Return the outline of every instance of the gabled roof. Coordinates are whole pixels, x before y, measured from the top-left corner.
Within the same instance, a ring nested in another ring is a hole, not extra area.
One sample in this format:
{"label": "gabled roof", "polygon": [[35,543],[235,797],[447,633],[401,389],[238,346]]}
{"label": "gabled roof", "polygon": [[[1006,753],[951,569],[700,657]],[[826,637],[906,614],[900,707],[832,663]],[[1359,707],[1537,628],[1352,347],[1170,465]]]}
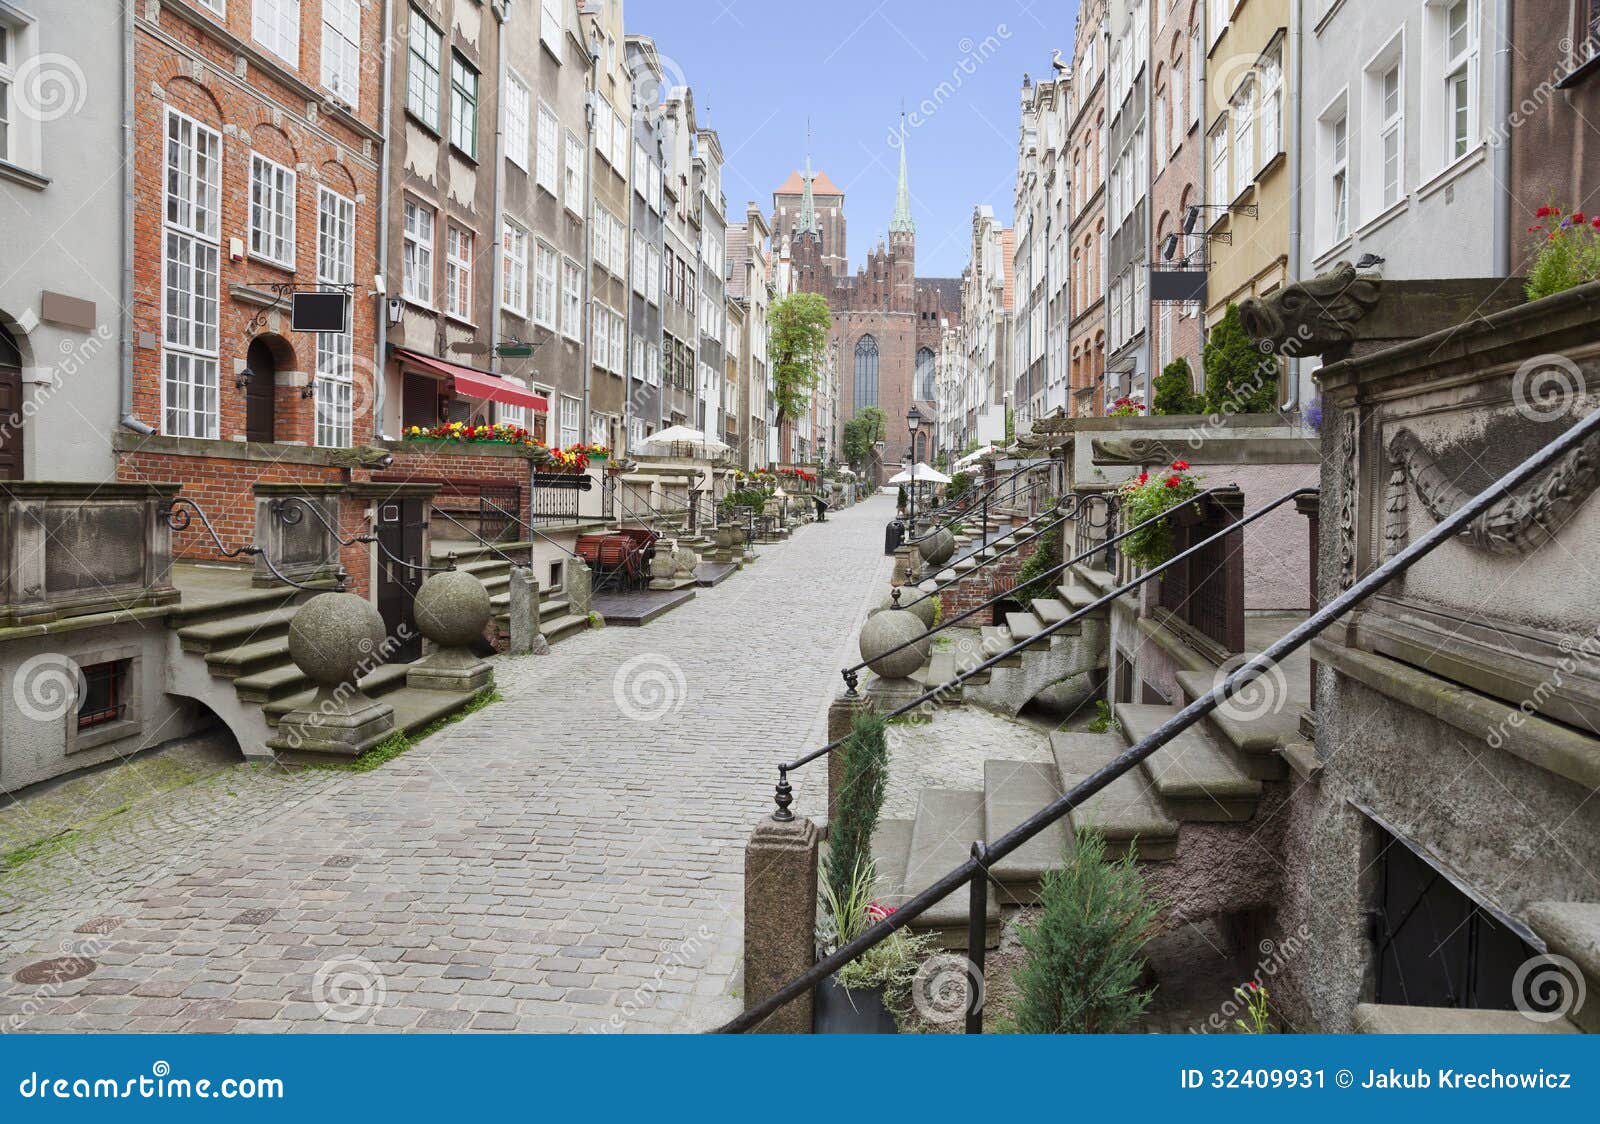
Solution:
{"label": "gabled roof", "polygon": [[[843,192],[831,180],[825,172],[817,171],[813,183],[813,191],[815,195],[843,196]],[[804,178],[801,171],[795,170],[776,191],[776,195],[801,195],[804,189]]]}

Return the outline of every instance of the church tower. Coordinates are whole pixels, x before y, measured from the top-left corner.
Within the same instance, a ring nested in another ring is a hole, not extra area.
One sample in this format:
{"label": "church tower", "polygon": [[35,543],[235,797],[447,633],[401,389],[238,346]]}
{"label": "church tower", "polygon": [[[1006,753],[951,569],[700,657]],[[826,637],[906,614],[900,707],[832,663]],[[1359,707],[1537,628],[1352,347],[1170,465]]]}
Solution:
{"label": "church tower", "polygon": [[791,258],[795,272],[797,288],[801,291],[826,294],[827,288],[822,249],[821,230],[817,220],[814,193],[814,177],[808,152],[804,174],[802,199],[791,242]]}
{"label": "church tower", "polygon": [[895,211],[889,227],[889,250],[892,263],[893,307],[899,310],[909,311],[915,308],[915,226],[912,215],[906,150],[908,135],[905,118],[902,113],[899,171]]}

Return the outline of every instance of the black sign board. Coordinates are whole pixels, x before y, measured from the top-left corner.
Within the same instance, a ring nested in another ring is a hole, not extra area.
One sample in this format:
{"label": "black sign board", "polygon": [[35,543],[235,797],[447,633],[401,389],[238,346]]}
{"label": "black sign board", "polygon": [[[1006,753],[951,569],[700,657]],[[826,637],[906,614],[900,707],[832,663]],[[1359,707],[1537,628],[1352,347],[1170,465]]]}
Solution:
{"label": "black sign board", "polygon": [[1192,302],[1205,303],[1207,291],[1205,270],[1162,270],[1152,269],[1150,276],[1149,298],[1154,302]]}
{"label": "black sign board", "polygon": [[349,314],[350,296],[343,292],[314,291],[292,293],[292,330],[296,332],[321,333],[343,333],[349,330]]}

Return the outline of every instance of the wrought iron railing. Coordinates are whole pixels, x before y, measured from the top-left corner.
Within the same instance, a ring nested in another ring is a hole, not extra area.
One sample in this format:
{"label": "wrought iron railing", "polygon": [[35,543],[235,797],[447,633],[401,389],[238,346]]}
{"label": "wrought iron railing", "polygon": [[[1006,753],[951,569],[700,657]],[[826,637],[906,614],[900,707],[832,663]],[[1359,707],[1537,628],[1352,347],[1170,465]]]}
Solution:
{"label": "wrought iron railing", "polygon": [[[1185,564],[1163,575],[1157,603],[1165,612],[1217,646],[1226,655],[1242,652],[1244,645],[1244,560],[1243,537],[1241,533],[1225,538],[1209,549],[1194,553]],[[1213,495],[1200,504],[1194,520],[1179,519],[1172,529],[1174,550],[1184,553],[1193,542],[1240,522],[1244,499],[1241,492]]]}
{"label": "wrought iron railing", "polygon": [[969,578],[1061,526],[1072,517],[1077,501],[1075,492],[1058,501],[1056,505],[1011,528],[1007,535],[1015,535],[1030,528],[1036,529],[986,558],[980,556],[991,548],[985,535],[980,544],[964,556],[954,556],[938,569],[953,568],[960,562],[973,558],[980,559],[975,567],[964,572],[959,572],[942,582],[935,581],[935,586],[900,606],[909,608],[931,597],[939,597],[944,591]]}
{"label": "wrought iron railing", "polygon": [[181,532],[192,526],[191,510],[197,516],[220,554],[227,559],[246,557],[259,558],[276,580],[292,587],[310,592],[345,592],[350,575],[335,561],[336,569],[331,583],[307,583],[291,579],[280,571],[265,548],[253,545],[231,548],[225,545],[204,509],[194,500],[180,496],[172,499],[162,513],[163,520],[172,531]]}
{"label": "wrought iron railing", "polygon": [[299,497],[284,497],[273,501],[269,506],[272,516],[285,526],[295,526],[301,524],[307,511],[320,523],[331,538],[341,546],[373,545],[390,561],[413,572],[436,573],[456,570],[456,558],[453,552],[448,554],[445,566],[437,567],[399,557],[390,551],[376,532],[344,538],[319,507]]}
{"label": "wrought iron railing", "polygon": [[[745,1032],[760,1026],[768,1017],[917,918],[964,884],[969,888],[968,958],[981,978],[985,956],[989,872],[992,867],[1185,732],[1444,543],[1464,531],[1495,504],[1600,431],[1600,412],[1596,410],[1478,493],[1261,652],[1248,659],[1209,692],[1189,704],[1093,774],[998,839],[973,842],[969,859],[922,889],[892,913],[720,1028],[720,1032]],[[1184,551],[1190,556],[1291,502],[1302,505],[1319,490],[1310,487],[1290,492]],[[1046,636],[1124,595],[1184,560],[1181,554],[1149,570],[1040,633]],[[789,772],[831,751],[835,744],[780,767],[773,818],[781,822],[793,819]],[[970,989],[965,1028],[968,1033],[982,1033],[982,995],[977,987]],[[956,676],[958,682],[989,669],[1038,640],[1035,636]],[[891,713],[888,717],[903,715],[937,697],[934,690]]]}

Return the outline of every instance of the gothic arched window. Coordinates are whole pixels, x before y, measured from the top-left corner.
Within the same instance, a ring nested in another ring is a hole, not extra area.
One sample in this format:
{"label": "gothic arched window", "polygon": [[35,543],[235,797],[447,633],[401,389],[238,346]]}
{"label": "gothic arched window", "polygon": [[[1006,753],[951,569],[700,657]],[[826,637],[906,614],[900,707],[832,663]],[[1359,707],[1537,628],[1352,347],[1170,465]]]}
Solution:
{"label": "gothic arched window", "polygon": [[865,407],[878,405],[879,383],[879,351],[875,338],[869,334],[861,337],[855,348],[855,407],[857,411]]}
{"label": "gothic arched window", "polygon": [[917,352],[915,362],[916,377],[915,382],[917,400],[932,401],[936,399],[935,356],[931,349],[923,348]]}

